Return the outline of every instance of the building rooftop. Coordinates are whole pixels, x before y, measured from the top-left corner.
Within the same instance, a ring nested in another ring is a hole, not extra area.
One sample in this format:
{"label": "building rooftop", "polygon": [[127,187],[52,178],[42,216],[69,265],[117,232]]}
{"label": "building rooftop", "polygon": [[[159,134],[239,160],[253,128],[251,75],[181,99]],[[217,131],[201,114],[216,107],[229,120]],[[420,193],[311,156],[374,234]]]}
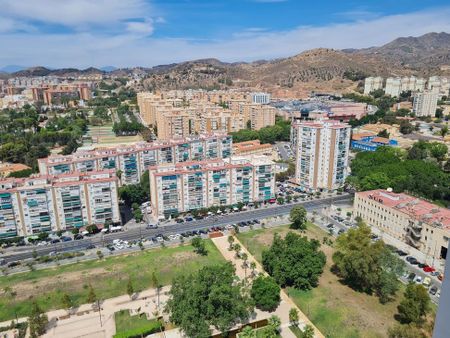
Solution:
{"label": "building rooftop", "polygon": [[450,210],[438,206],[422,199],[402,193],[396,193],[385,190],[380,189],[374,190],[356,193],[361,197],[371,199],[389,207],[398,210],[419,221],[436,226],[441,226],[447,229],[450,229]]}

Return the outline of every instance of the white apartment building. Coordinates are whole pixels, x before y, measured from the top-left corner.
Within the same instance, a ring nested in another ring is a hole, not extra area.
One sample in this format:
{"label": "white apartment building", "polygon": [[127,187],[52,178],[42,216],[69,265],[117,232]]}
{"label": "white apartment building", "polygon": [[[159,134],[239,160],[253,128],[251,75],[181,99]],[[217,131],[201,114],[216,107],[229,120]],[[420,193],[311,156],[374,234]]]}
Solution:
{"label": "white apartment building", "polygon": [[402,85],[401,78],[387,78],[386,80],[385,93],[387,95],[389,95],[393,97],[399,97],[399,96],[402,91]]}
{"label": "white apartment building", "polygon": [[365,79],[364,90],[364,94],[367,95],[374,91],[379,89],[383,89],[383,78],[381,77],[368,77]]}
{"label": "white apartment building", "polygon": [[255,104],[269,104],[271,99],[271,95],[268,93],[259,92],[257,93],[251,93],[251,102]]}
{"label": "white apartment building", "polygon": [[[447,255],[448,245],[450,234],[450,210],[443,208],[421,199],[401,193],[394,193],[388,190],[380,190],[360,192],[355,194],[354,205],[355,215],[361,217],[369,226],[377,228],[381,232],[401,241],[415,249],[420,251],[434,262],[434,260],[445,259]],[[431,261],[427,264],[434,264]]]}
{"label": "white apartment building", "polygon": [[437,108],[437,104],[439,97],[439,93],[432,91],[427,91],[416,93],[414,96],[413,108],[413,112],[417,117],[426,116],[434,116]]}
{"label": "white apartment building", "polygon": [[439,97],[443,96],[447,96],[448,97],[450,93],[450,78],[437,76],[433,76],[429,78],[428,85],[428,89],[433,92],[439,94]]}
{"label": "white apartment building", "polygon": [[198,161],[217,158],[226,158],[230,156],[232,151],[232,137],[222,133],[214,133],[216,134],[201,135],[180,140],[158,141],[151,143],[142,142],[131,145],[126,145],[115,148],[101,148],[90,151],[83,151],[68,155],[60,155],[52,156],[38,160],[39,170],[42,175],[55,175],[73,172],[88,172],[113,169],[120,173],[120,183],[123,185],[139,183],[141,177],[148,168],[150,166],[167,163],[176,163],[190,161]]}
{"label": "white apartment building", "polygon": [[43,232],[66,230],[83,227],[91,224],[95,224],[101,227],[108,223],[120,223],[120,216],[118,202],[118,180],[113,169],[99,172],[65,174],[54,176],[47,176],[43,175],[20,179],[9,178],[0,181],[0,238],[31,235]]}
{"label": "white apartment building", "polygon": [[300,121],[295,121],[292,127],[294,133],[293,137],[294,151],[296,155],[296,183],[305,191],[311,192],[320,191],[332,191],[340,188],[344,184],[347,173],[348,160],[351,128],[349,125],[335,121],[324,120],[312,122]]}
{"label": "white apartment building", "polygon": [[224,206],[233,205],[240,202],[247,203],[258,201],[266,201],[275,198],[275,163],[265,156],[254,155],[245,157],[232,157],[228,159],[220,159],[205,161],[158,165],[149,168],[150,186],[150,199],[154,216],[160,219],[192,210],[214,206]]}

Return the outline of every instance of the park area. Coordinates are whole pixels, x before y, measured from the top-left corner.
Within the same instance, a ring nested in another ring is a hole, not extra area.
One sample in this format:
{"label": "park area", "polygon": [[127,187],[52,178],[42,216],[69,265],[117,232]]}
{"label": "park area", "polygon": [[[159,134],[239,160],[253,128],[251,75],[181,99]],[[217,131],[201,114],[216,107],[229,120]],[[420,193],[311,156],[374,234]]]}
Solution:
{"label": "park area", "polygon": [[131,280],[135,291],[139,291],[153,287],[152,282],[152,275],[156,275],[159,284],[164,285],[170,284],[173,278],[179,274],[187,274],[197,270],[204,266],[217,264],[225,261],[221,254],[210,240],[205,241],[208,253],[205,257],[194,253],[193,247],[189,245],[148,250],[136,253],[105,258],[101,260],[97,260],[82,262],[50,269],[39,270],[0,277],[0,321],[29,315],[32,301],[36,300],[44,311],[63,308],[65,307],[62,300],[64,294],[68,294],[75,305],[86,304],[90,284],[94,290],[98,299],[105,299],[126,294],[128,281]]}
{"label": "park area", "polygon": [[[286,291],[303,312],[326,337],[338,338],[365,337],[387,337],[387,330],[396,323],[394,316],[397,311],[397,306],[403,292],[403,287],[397,293],[397,298],[393,301],[383,305],[379,301],[377,297],[357,292],[340,282],[338,277],[330,271],[332,264],[333,247],[323,244],[320,249],[326,254],[327,262],[317,288],[307,291],[290,288]],[[299,232],[294,230],[289,230],[288,226],[274,228],[255,230],[237,235],[242,244],[261,262],[263,250],[269,248],[272,242],[274,233],[278,233],[283,237],[288,231]],[[318,240],[322,243],[324,237],[328,237],[327,233],[313,224],[308,223],[308,228],[304,235]]]}

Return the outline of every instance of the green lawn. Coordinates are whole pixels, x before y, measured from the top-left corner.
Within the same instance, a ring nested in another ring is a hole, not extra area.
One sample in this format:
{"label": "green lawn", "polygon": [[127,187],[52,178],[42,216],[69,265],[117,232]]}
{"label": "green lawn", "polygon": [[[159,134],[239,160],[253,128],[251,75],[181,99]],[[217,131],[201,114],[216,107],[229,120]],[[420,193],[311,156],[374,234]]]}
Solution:
{"label": "green lawn", "polygon": [[76,305],[86,303],[88,284],[91,284],[100,300],[126,294],[126,286],[130,277],[136,291],[152,287],[152,273],[155,271],[160,283],[164,285],[170,284],[175,275],[189,273],[199,269],[204,266],[224,262],[225,260],[211,241],[207,240],[205,244],[208,251],[208,256],[199,256],[193,252],[193,247],[189,245],[148,250],[128,255],[109,257],[101,261],[97,260],[71,264],[51,269],[40,270],[7,276],[0,277],[0,321],[12,319],[16,313],[19,317],[28,315],[32,298],[36,299],[41,307],[45,310],[63,308],[61,300],[64,293],[68,293]]}
{"label": "green lawn", "polygon": [[[330,270],[332,262],[331,257],[333,253],[333,248],[327,245],[322,245],[321,249],[326,253],[327,263],[317,288],[309,291],[302,291],[291,288],[287,290],[289,295],[300,308],[326,337],[339,338],[351,338],[362,337],[366,338],[381,337],[386,337],[388,328],[396,323],[394,316],[399,299],[384,305],[380,303],[376,297],[354,291],[348,287],[340,283],[338,279]],[[282,227],[258,230],[237,234],[239,239],[260,262],[262,251],[270,246],[274,233],[285,234],[289,231],[288,225]],[[326,232],[310,223],[305,234],[309,237],[317,239],[322,243],[322,239],[327,236]],[[403,294],[403,285],[398,294]]]}
{"label": "green lawn", "polygon": [[124,332],[126,331],[138,329],[149,326],[154,325],[156,326],[158,322],[156,319],[151,320],[147,320],[146,315],[138,316],[140,315],[130,316],[130,315],[128,310],[121,310],[123,311],[116,312],[114,317],[115,321],[116,329],[116,333]]}
{"label": "green lawn", "polygon": [[294,334],[297,338],[301,338],[303,337],[303,333],[300,329],[299,327],[292,325],[290,326],[289,327],[289,328]]}

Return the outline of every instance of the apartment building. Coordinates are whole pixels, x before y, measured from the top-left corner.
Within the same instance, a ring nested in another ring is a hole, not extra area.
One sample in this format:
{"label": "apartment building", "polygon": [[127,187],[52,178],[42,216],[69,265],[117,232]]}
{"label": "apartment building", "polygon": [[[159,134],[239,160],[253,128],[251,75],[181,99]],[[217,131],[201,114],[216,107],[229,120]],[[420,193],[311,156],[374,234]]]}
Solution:
{"label": "apartment building", "polygon": [[381,77],[368,77],[365,79],[364,88],[364,94],[367,95],[376,90],[383,89],[383,78]]}
{"label": "apartment building", "polygon": [[268,93],[259,92],[257,93],[251,93],[251,103],[260,104],[269,104],[271,99],[271,95]]}
{"label": "apartment building", "polygon": [[167,163],[176,163],[190,161],[198,161],[217,158],[227,158],[231,155],[232,149],[232,137],[222,133],[216,133],[182,139],[163,141],[158,141],[151,143],[142,142],[131,145],[118,146],[117,148],[100,148],[89,151],[83,151],[68,155],[58,155],[52,156],[38,160],[39,170],[42,175],[56,175],[73,172],[80,172],[82,173],[96,171],[113,169],[120,174],[120,184],[125,185],[138,183],[142,175],[147,169],[150,166]]}
{"label": "apartment building", "polygon": [[386,80],[385,93],[387,95],[389,95],[393,97],[399,97],[399,96],[402,91],[402,85],[401,78],[387,78]]}
{"label": "apartment building", "polygon": [[[236,93],[196,91],[171,91],[158,93],[138,93],[138,103],[141,117],[146,124],[156,126],[158,139],[182,138],[191,135],[218,131],[225,132],[233,132],[247,128],[248,120],[252,129],[258,130],[264,127],[274,125],[277,109],[266,104],[252,103],[249,95],[237,95]],[[263,102],[269,102],[271,97],[264,93],[256,93],[255,100]]]}
{"label": "apartment building", "polygon": [[369,226],[374,227],[394,238],[403,242],[420,251],[425,255],[433,259],[445,259],[447,255],[449,236],[450,238],[450,210],[443,208],[421,199],[402,193],[393,193],[390,189],[386,190],[381,189],[356,193],[354,203],[355,214],[363,219]]}
{"label": "apartment building", "polygon": [[226,159],[220,159],[153,166],[149,168],[150,188],[150,197],[153,214],[160,219],[201,208],[207,208],[212,206],[231,205],[241,202],[246,203],[258,201],[266,201],[275,197],[275,171],[274,163],[267,156],[252,156],[248,157],[233,157]]}
{"label": "apartment building", "polygon": [[31,88],[32,96],[34,101],[42,102],[47,105],[58,105],[64,103],[64,101],[83,100],[87,100],[91,99],[92,95],[90,86],[86,83],[74,83],[72,84],[66,84],[50,85],[46,84],[39,86]]}
{"label": "apartment building", "polygon": [[351,127],[349,125],[335,121],[324,120],[312,122],[302,121],[294,121],[292,127],[292,134],[293,150],[296,155],[296,172],[295,179],[297,184],[305,191],[311,192],[320,191],[332,191],[341,187],[344,183],[347,173],[348,159],[350,140]]}
{"label": "apartment building", "polygon": [[439,93],[430,90],[422,92],[414,94],[413,108],[413,112],[417,117],[426,116],[434,116],[437,108],[437,104],[439,97]]}
{"label": "apartment building", "polygon": [[51,176],[44,175],[18,179],[13,178],[0,180],[0,238],[31,235],[43,232],[66,230],[83,227],[91,224],[95,224],[101,227],[108,223],[120,223],[120,216],[118,202],[118,181],[114,170],[107,170],[87,173],[74,173]]}
{"label": "apartment building", "polygon": [[429,78],[428,85],[428,89],[432,92],[439,94],[439,97],[443,96],[447,96],[448,97],[450,93],[450,78],[438,76],[433,76]]}

